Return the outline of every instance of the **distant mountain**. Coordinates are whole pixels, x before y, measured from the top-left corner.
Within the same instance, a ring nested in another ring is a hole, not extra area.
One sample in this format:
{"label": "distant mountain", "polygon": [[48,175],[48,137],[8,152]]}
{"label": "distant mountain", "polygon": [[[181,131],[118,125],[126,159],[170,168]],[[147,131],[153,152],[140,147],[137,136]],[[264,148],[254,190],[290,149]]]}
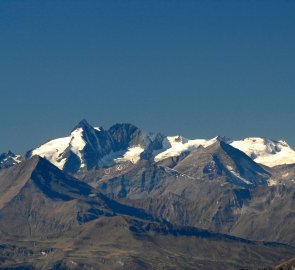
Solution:
{"label": "distant mountain", "polygon": [[271,167],[279,165],[290,164],[295,164],[295,150],[290,147],[284,140],[276,141],[264,138],[256,137],[251,137],[243,140],[238,141],[234,141],[230,144],[234,147],[244,152],[254,160],[258,163]]}
{"label": "distant mountain", "polygon": [[22,161],[22,156],[21,155],[17,155],[10,151],[8,151],[8,152],[0,154],[0,169],[3,168],[7,168],[12,166]]}
{"label": "distant mountain", "polygon": [[86,120],[82,120],[72,131],[69,136],[52,140],[35,149],[31,150],[26,153],[26,158],[36,155],[42,156],[64,171],[72,173],[76,173],[80,170],[86,170],[97,169],[103,167],[107,167],[122,162],[128,162],[135,163],[139,160],[142,153],[149,150],[149,146],[153,145],[153,149],[158,149],[154,142],[162,136],[158,134],[145,133],[136,127],[130,124],[117,124],[113,126],[108,130],[105,130],[101,127],[95,128],[88,124]]}
{"label": "distant mountain", "polygon": [[11,152],[5,153],[0,156],[0,168],[8,167],[18,163],[22,159],[37,155],[45,158],[62,170],[73,174],[80,172],[109,167],[119,164],[126,163],[134,164],[141,160],[149,160],[155,162],[160,162],[169,158],[175,161],[180,159],[189,153],[201,146],[206,148],[218,141],[222,141],[242,151],[258,163],[271,167],[286,164],[295,164],[295,151],[284,141],[276,141],[260,138],[249,138],[239,141],[234,141],[228,138],[222,137],[217,137],[208,140],[204,139],[198,139],[190,140],[180,136],[165,136],[160,133],[148,133],[144,132],[137,127],[131,124],[116,124],[107,130],[100,127],[92,127],[86,120],[82,120],[76,125],[68,136],[51,140],[34,149],[27,152],[23,157],[20,155],[15,155]]}
{"label": "distant mountain", "polygon": [[165,159],[169,157],[175,157],[179,156],[183,153],[192,151],[200,146],[206,147],[209,146],[218,140],[227,143],[243,152],[253,159],[256,162],[265,165],[269,167],[273,167],[278,165],[291,164],[295,164],[295,150],[290,147],[286,142],[282,140],[278,141],[258,137],[254,137],[246,138],[242,140],[232,140],[228,138],[219,136],[209,140],[201,139],[197,139],[191,140],[184,138],[181,136],[167,136],[163,141],[163,147],[155,157],[155,161],[159,161]]}

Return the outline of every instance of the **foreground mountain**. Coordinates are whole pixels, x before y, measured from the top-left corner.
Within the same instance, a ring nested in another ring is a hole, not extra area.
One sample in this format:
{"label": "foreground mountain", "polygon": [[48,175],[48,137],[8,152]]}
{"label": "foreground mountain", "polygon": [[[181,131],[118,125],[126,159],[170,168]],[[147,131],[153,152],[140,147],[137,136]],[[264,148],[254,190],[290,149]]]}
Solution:
{"label": "foreground mountain", "polygon": [[105,217],[82,224],[77,228],[41,241],[31,238],[12,240],[1,246],[0,254],[1,262],[0,269],[111,269],[213,269],[251,269],[266,268],[292,257],[295,253],[294,247],[272,243],[253,242],[240,239],[193,229],[172,228],[166,225],[118,216]]}
{"label": "foreground mountain", "polygon": [[140,210],[124,206],[109,199],[86,184],[66,174],[43,158],[35,156],[10,168],[1,170],[0,173],[0,226],[1,234],[24,236],[25,237],[44,237],[70,229],[80,224],[97,218],[103,216],[113,216],[119,214],[124,214],[136,217],[143,218],[152,219],[152,217]]}
{"label": "foreground mountain", "polygon": [[284,243],[289,243],[295,246],[295,235],[294,231],[295,217],[295,188],[293,184],[291,185],[277,185],[268,187],[266,186],[262,186],[258,187],[251,192],[252,199],[246,202],[241,210],[241,213],[235,224],[230,231],[231,235],[242,236],[250,239],[278,241]]}
{"label": "foreground mountain", "polygon": [[132,269],[160,269],[164,268],[199,269],[212,269],[216,268],[233,269],[255,267],[267,267],[282,260],[290,258],[295,255],[295,248],[290,246],[272,243],[255,242],[191,227],[176,226],[164,220],[157,218],[137,208],[125,206],[106,197],[88,185],[66,174],[43,158],[35,156],[14,166],[0,171],[0,236],[1,246],[0,253],[1,269]]}

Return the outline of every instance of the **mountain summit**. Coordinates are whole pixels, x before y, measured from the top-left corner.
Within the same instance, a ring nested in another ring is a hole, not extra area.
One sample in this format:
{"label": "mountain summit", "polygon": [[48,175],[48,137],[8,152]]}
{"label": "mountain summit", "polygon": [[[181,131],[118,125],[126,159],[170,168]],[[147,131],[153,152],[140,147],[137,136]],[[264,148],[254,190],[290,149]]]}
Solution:
{"label": "mountain summit", "polygon": [[[181,136],[165,136],[160,133],[148,133],[131,124],[126,123],[116,124],[112,126],[107,130],[102,127],[93,127],[84,118],[74,127],[68,136],[51,140],[27,152],[25,156],[27,158],[37,155],[45,158],[62,170],[71,173],[76,173],[79,171],[88,171],[94,169],[107,168],[122,163],[126,163],[134,164],[141,160],[148,160],[152,162],[161,162],[168,159],[180,159],[189,153],[201,146],[205,148],[217,142],[221,142],[234,147],[243,152],[256,162],[269,167],[286,164],[295,164],[295,152],[285,141],[277,141],[261,138],[247,138],[243,140],[235,141],[225,137],[218,136],[211,139],[188,139]],[[11,153],[0,155],[0,167],[8,167],[18,163],[22,158]]]}
{"label": "mountain summit", "polygon": [[150,150],[151,144],[154,151],[162,146],[155,145],[155,140],[159,139],[160,135],[149,133],[145,133],[135,126],[130,124],[114,124],[109,130],[105,130],[101,127],[97,128],[90,125],[86,120],[82,120],[74,127],[69,136],[52,140],[26,153],[26,157],[30,157],[34,155],[39,155],[47,159],[59,168],[67,172],[74,173],[80,170],[86,170],[97,169],[103,167],[107,167],[116,163],[127,161],[133,163],[137,162],[145,150]]}

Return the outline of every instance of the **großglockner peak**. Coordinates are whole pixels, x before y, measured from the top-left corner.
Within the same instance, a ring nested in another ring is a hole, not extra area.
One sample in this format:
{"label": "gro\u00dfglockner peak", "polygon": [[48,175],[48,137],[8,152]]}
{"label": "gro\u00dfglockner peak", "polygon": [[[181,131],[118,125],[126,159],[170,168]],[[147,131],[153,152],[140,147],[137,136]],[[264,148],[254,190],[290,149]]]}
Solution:
{"label": "gro\u00dfglockner peak", "polygon": [[121,162],[127,162],[136,163],[144,152],[149,152],[150,148],[155,149],[160,148],[164,136],[160,134],[147,133],[143,132],[138,128],[131,124],[116,124],[106,130],[102,127],[93,127],[85,120],[81,120],[74,128],[68,136],[51,140],[40,146],[27,152],[26,158],[30,157],[34,155],[38,155],[45,158],[62,170],[72,173],[83,170],[97,169],[103,167],[108,167]]}

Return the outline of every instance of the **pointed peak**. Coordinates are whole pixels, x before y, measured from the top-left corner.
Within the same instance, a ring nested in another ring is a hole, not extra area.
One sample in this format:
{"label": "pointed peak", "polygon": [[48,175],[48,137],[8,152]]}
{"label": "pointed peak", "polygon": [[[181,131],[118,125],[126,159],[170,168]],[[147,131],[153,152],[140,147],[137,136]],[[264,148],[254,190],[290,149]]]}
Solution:
{"label": "pointed peak", "polygon": [[7,155],[11,156],[15,156],[15,154],[10,150],[8,150],[7,153]]}
{"label": "pointed peak", "polygon": [[137,127],[131,124],[125,123],[121,123],[123,124],[116,124],[111,127],[108,131],[112,137],[114,144],[114,150],[117,151],[124,149],[132,145],[136,145],[141,144],[143,139],[142,136],[142,131]]}
{"label": "pointed peak", "polygon": [[72,130],[71,132],[74,132],[72,131],[79,129],[77,128],[82,128],[83,130],[88,129],[92,129],[93,127],[88,123],[86,119],[82,119]]}
{"label": "pointed peak", "polygon": [[17,156],[10,150],[7,150],[9,151],[0,154],[0,158],[13,157]]}
{"label": "pointed peak", "polygon": [[231,139],[227,137],[218,135],[219,136],[214,137],[213,139],[217,141],[227,143],[228,144],[232,142],[232,139]]}
{"label": "pointed peak", "polygon": [[220,149],[224,150],[230,148],[235,148],[230,145],[230,143],[231,141],[226,138],[227,139],[223,139],[223,137],[219,137],[219,136],[211,140],[213,141],[214,139],[214,142],[205,148],[210,152],[210,151],[213,152],[218,151],[218,149]]}

